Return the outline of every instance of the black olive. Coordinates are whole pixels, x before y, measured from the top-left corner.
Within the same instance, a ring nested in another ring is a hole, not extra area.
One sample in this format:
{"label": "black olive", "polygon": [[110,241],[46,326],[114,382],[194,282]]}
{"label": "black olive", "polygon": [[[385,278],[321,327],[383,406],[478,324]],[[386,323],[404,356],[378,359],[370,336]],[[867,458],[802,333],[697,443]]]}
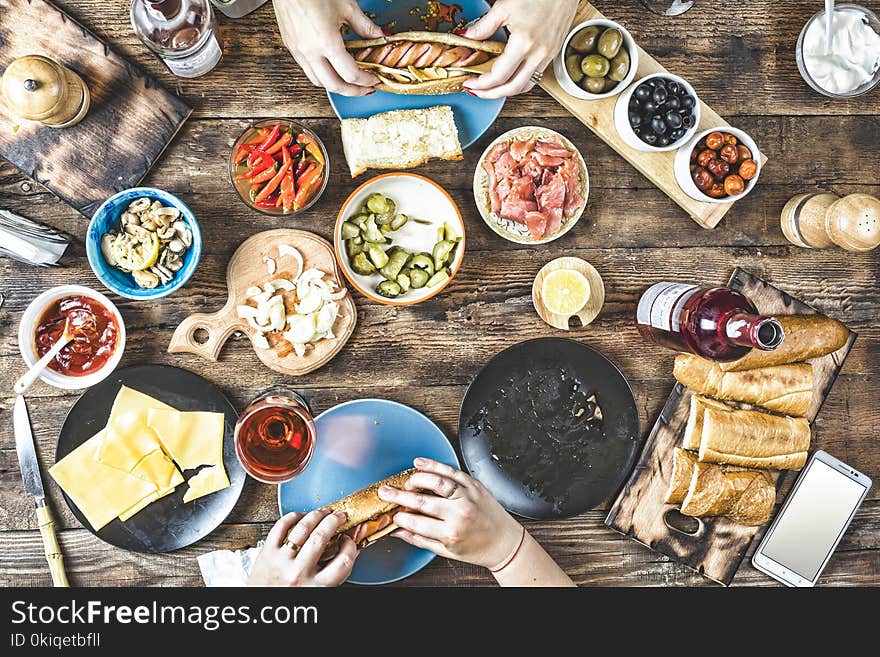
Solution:
{"label": "black olive", "polygon": [[670,94],[677,95],[679,94],[681,87],[677,81],[671,81],[667,87]]}
{"label": "black olive", "polygon": [[651,123],[651,129],[658,135],[664,135],[668,131],[668,127],[663,118],[658,115],[652,118]]}
{"label": "black olive", "polygon": [[672,131],[669,136],[672,141],[677,141],[683,137],[686,131],[682,128],[679,128]]}
{"label": "black olive", "polygon": [[629,121],[632,128],[638,127],[642,123],[642,119],[641,115],[637,113],[631,112],[629,115]]}
{"label": "black olive", "polygon": [[682,115],[682,128],[689,129],[694,126],[695,122],[692,114]]}
{"label": "black olive", "polygon": [[663,147],[667,146],[670,142],[669,138],[665,136],[658,136],[656,145],[659,147]]}
{"label": "black olive", "polygon": [[680,105],[680,101],[678,97],[674,96],[670,96],[667,100],[664,107],[668,110],[675,110],[679,109]]}
{"label": "black olive", "polygon": [[679,97],[685,97],[683,96],[689,95],[689,93],[686,88],[682,85],[680,85],[679,93],[677,95],[681,96]]}
{"label": "black olive", "polygon": [[664,104],[668,97],[668,93],[665,87],[656,86],[654,90],[652,96],[653,101],[658,105]]}
{"label": "black olive", "polygon": [[651,81],[656,90],[656,88],[666,88],[667,81],[663,78],[655,78]]}
{"label": "black olive", "polygon": [[656,134],[649,132],[641,136],[642,140],[649,145],[656,145],[658,138]]}
{"label": "black olive", "polygon": [[649,80],[644,84],[646,84],[652,89],[656,86],[657,82],[657,78]]}
{"label": "black olive", "polygon": [[665,122],[667,126],[673,129],[679,128],[682,124],[682,117],[672,109],[665,114]]}
{"label": "black olive", "polygon": [[645,114],[653,114],[658,108],[657,104],[653,100],[649,99],[642,102],[642,108]]}
{"label": "black olive", "polygon": [[632,97],[629,102],[629,108],[630,112],[632,112],[638,110],[640,105],[639,102],[636,98]]}
{"label": "black olive", "polygon": [[650,96],[651,92],[651,88],[645,84],[641,84],[635,89],[634,95],[637,99],[641,100],[645,100]]}
{"label": "black olive", "polygon": [[636,135],[640,135],[642,130],[640,127],[635,127],[634,126],[633,131]]}
{"label": "black olive", "polygon": [[694,107],[695,103],[695,99],[690,95],[683,95],[680,100],[681,108],[690,108]]}

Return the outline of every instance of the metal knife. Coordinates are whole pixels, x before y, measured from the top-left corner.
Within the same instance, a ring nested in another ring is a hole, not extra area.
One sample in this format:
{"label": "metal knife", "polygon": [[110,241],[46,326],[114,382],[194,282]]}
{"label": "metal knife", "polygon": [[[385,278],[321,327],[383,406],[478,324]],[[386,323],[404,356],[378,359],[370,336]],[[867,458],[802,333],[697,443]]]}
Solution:
{"label": "metal knife", "polygon": [[69,585],[64,567],[62,554],[55,530],[55,523],[46,501],[38,463],[36,456],[28,410],[23,396],[18,396],[15,403],[13,417],[16,447],[26,494],[34,498],[39,527],[54,586],[59,587],[68,587]]}

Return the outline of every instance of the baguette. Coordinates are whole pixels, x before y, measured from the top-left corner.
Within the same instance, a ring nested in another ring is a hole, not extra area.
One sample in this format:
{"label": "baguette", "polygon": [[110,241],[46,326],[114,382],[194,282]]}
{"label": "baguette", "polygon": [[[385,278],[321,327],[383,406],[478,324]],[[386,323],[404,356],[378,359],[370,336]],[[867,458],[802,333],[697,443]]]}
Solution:
{"label": "baguette", "polygon": [[811,404],[813,393],[813,366],[807,363],[788,364],[743,371],[725,372],[717,363],[689,354],[679,354],[675,359],[673,375],[678,381],[701,395],[708,395],[723,400],[745,402],[791,416],[805,416]]}
{"label": "baguette", "polygon": [[783,327],[785,337],[781,345],[772,351],[754,349],[742,358],[730,362],[720,363],[720,368],[725,371],[740,371],[798,362],[832,353],[845,345],[849,337],[849,330],[840,321],[821,315],[789,315],[776,317]]}
{"label": "baguette", "polygon": [[465,82],[491,70],[495,61],[504,50],[506,44],[496,41],[479,41],[452,34],[421,31],[409,31],[369,40],[354,40],[346,42],[346,47],[359,67],[375,74],[380,79],[379,90],[400,94],[432,95],[460,92]]}
{"label": "baguette", "polygon": [[673,470],[670,484],[665,500],[666,504],[680,504],[681,514],[695,517],[714,516],[725,516],[741,525],[761,525],[768,521],[775,502],[775,484],[767,472],[734,466],[700,463],[694,453],[677,447],[673,454]]}
{"label": "baguette", "polygon": [[369,169],[410,169],[421,165],[433,158],[448,160],[462,160],[463,154],[451,107],[445,105],[421,109],[395,110],[375,115],[367,119],[345,119],[341,121],[341,131],[344,153],[353,179]]}
{"label": "baguette", "polygon": [[721,402],[695,394],[691,396],[690,407],[690,412],[683,439],[683,448],[687,450],[697,451],[700,446],[703,430],[703,418],[705,409],[708,407],[716,408],[721,411],[735,410]]}
{"label": "baguette", "polygon": [[759,411],[734,409],[729,407],[723,410],[714,405],[704,405],[702,416],[702,429],[698,455],[700,461],[764,469],[801,469],[805,463],[810,442],[810,427],[807,419],[773,415]]}

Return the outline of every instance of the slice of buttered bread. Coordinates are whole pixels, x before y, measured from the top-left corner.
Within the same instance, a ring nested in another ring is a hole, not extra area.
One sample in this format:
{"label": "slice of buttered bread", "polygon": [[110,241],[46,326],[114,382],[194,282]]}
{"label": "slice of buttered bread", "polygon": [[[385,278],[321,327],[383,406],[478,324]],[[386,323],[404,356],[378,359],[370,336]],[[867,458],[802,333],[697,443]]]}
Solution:
{"label": "slice of buttered bread", "polygon": [[435,106],[422,109],[396,110],[375,115],[367,119],[346,119],[341,122],[343,149],[353,178],[370,169],[407,169],[419,166],[434,158],[449,160],[461,160],[463,156],[451,106]]}

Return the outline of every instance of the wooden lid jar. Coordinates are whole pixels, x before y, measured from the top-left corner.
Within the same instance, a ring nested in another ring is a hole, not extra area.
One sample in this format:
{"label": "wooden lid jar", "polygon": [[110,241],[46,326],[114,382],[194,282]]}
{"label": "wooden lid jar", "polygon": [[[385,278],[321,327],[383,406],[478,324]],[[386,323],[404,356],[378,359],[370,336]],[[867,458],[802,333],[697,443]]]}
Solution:
{"label": "wooden lid jar", "polygon": [[812,192],[798,195],[789,200],[784,207],[781,214],[781,227],[786,238],[795,245],[806,248],[814,248],[821,249],[830,247],[834,244],[825,230],[825,219],[828,208],[840,198],[834,193],[820,193]]}
{"label": "wooden lid jar", "polygon": [[90,96],[87,86],[77,74],[47,57],[39,55],[27,55],[12,62],[4,72],[0,89],[5,102],[13,114],[23,119],[37,121],[52,128],[66,128],[74,125],[83,119],[88,111],[90,103]]}

